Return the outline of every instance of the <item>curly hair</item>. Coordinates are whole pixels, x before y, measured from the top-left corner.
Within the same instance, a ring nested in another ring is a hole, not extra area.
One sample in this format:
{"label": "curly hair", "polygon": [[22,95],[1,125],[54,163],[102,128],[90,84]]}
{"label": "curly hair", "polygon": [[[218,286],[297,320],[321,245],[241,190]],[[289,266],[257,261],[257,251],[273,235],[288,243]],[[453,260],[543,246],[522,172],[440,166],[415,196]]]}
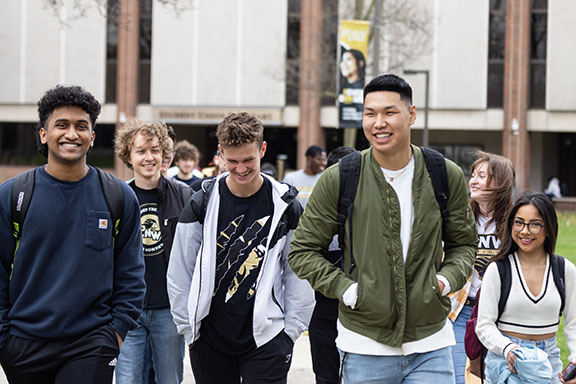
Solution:
{"label": "curly hair", "polygon": [[54,88],[48,90],[38,102],[39,124],[37,128],[36,140],[38,152],[47,158],[48,154],[48,148],[47,144],[43,144],[40,139],[39,130],[42,128],[47,129],[46,122],[56,108],[69,106],[78,107],[85,111],[90,117],[92,125],[92,130],[94,130],[96,121],[101,111],[101,105],[91,93],[78,86],[68,86],[58,85]]}
{"label": "curly hair", "polygon": [[232,113],[225,117],[222,122],[218,125],[216,133],[219,143],[223,147],[235,147],[256,142],[260,146],[263,142],[263,130],[264,128],[262,122],[252,114],[245,112],[241,112],[239,113]]}
{"label": "curly hair", "polygon": [[174,149],[175,153],[174,162],[178,162],[180,160],[186,160],[191,159],[197,164],[200,158],[200,153],[197,147],[186,140],[181,141],[177,142]]}
{"label": "curly hair", "polygon": [[139,135],[147,136],[150,140],[156,137],[162,150],[162,159],[170,157],[173,150],[172,146],[172,142],[169,138],[167,126],[164,122],[144,122],[134,118],[130,118],[124,125],[117,130],[114,145],[116,155],[122,160],[125,165],[131,169],[133,168],[129,161],[130,161],[130,153],[136,137]]}
{"label": "curly hair", "polygon": [[[485,190],[491,192],[491,199],[488,205],[488,211],[491,215],[490,219],[487,224],[495,223],[496,227],[496,232],[499,239],[502,239],[504,227],[505,227],[506,214],[512,205],[515,181],[515,173],[512,162],[508,158],[490,153],[479,151],[475,152],[477,158],[471,166],[471,174],[482,164],[486,163],[488,176]],[[472,210],[477,221],[481,213],[479,203],[471,199],[470,202]]]}

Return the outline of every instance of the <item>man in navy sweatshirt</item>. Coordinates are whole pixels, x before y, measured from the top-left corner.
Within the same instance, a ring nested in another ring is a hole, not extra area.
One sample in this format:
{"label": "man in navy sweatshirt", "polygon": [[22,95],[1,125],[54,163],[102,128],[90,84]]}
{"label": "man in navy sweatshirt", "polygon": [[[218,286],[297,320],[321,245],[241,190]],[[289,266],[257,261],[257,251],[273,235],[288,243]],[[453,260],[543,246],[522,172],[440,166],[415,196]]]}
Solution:
{"label": "man in navy sweatshirt", "polygon": [[97,170],[86,163],[87,154],[94,143],[94,125],[100,112],[100,104],[92,95],[79,87],[58,86],[46,92],[38,104],[40,121],[37,140],[39,152],[47,157],[47,164],[35,170],[33,195],[23,224],[19,243],[14,238],[10,217],[13,179],[0,186],[0,308],[0,362],[10,383],[111,383],[120,345],[129,330],[135,327],[142,308],[145,289],[139,206],[135,194],[128,185],[121,183],[123,209],[118,232],[114,234],[111,212],[106,201]]}

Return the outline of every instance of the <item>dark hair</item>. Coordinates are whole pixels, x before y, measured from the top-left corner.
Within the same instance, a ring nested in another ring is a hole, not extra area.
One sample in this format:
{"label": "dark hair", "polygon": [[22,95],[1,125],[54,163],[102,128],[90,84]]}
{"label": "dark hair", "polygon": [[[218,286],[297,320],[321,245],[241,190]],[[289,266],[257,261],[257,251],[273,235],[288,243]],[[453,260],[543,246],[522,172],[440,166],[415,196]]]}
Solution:
{"label": "dark hair", "polygon": [[235,147],[256,142],[258,145],[262,145],[263,141],[263,130],[264,128],[262,122],[252,114],[245,112],[241,112],[239,113],[232,113],[226,116],[217,128],[216,133],[219,143],[223,147]]}
{"label": "dark hair", "polygon": [[176,143],[176,139],[177,137],[174,128],[170,125],[166,125],[168,136],[174,143]]}
{"label": "dark hair", "polygon": [[[345,53],[350,53],[354,58],[356,62],[358,76],[360,80],[361,79],[364,80],[365,74],[365,68],[366,62],[364,56],[364,55],[361,51],[354,49],[351,49],[347,50],[343,50],[341,54],[341,57],[343,57]],[[362,65],[360,64],[362,61]]]}
{"label": "dark hair", "polygon": [[305,157],[314,157],[326,151],[321,147],[317,145],[310,145],[312,146],[308,147],[305,153]]}
{"label": "dark hair", "polygon": [[[512,206],[515,181],[515,173],[512,162],[508,158],[490,153],[479,151],[474,152],[477,157],[471,167],[471,174],[483,163],[487,163],[487,186],[494,182],[494,186],[487,187],[486,191],[492,192],[492,197],[488,205],[488,212],[491,216],[487,224],[495,223],[497,236],[501,240],[505,224],[507,211]],[[470,202],[476,221],[481,213],[479,203],[471,198]]]}
{"label": "dark hair", "polygon": [[191,159],[196,163],[198,163],[200,159],[200,153],[197,147],[186,140],[183,140],[176,143],[174,150],[175,154],[174,158],[174,162],[177,162],[181,160],[187,160]]}
{"label": "dark hair", "polygon": [[381,75],[371,80],[364,88],[364,101],[369,93],[386,91],[391,92],[395,92],[399,94],[401,99],[410,107],[412,104],[412,90],[409,84],[405,80],[394,74],[384,74],[386,75]]}
{"label": "dark hair", "polygon": [[330,152],[327,158],[327,167],[329,167],[334,164],[338,162],[339,159],[355,151],[356,151],[356,149],[352,147],[346,146],[341,146],[336,148]]}
{"label": "dark hair", "polygon": [[558,231],[558,224],[556,212],[552,200],[542,192],[529,191],[520,197],[515,203],[509,212],[507,218],[504,233],[498,254],[491,261],[496,261],[504,258],[518,250],[518,246],[513,240],[511,235],[512,231],[512,224],[517,212],[522,206],[529,205],[533,205],[538,211],[544,222],[546,234],[544,244],[544,248],[547,254],[554,255]]}
{"label": "dark hair", "polygon": [[38,132],[42,127],[47,131],[46,122],[56,108],[69,106],[78,107],[85,111],[90,117],[93,131],[96,122],[101,110],[101,105],[93,95],[79,86],[68,86],[58,85],[54,88],[48,90],[38,102],[39,124],[37,129],[36,140],[38,152],[47,158],[48,154],[48,145],[42,143]]}

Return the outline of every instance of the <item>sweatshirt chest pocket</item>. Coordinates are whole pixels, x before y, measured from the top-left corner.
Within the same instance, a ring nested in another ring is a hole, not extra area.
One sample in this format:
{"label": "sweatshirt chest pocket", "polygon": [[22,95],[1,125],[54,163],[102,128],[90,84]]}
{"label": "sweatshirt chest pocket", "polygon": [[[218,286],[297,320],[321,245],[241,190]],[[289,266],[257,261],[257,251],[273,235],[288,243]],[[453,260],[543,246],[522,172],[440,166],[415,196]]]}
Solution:
{"label": "sweatshirt chest pocket", "polygon": [[104,250],[110,248],[112,245],[112,229],[113,225],[110,214],[110,212],[86,210],[85,246],[97,250]]}

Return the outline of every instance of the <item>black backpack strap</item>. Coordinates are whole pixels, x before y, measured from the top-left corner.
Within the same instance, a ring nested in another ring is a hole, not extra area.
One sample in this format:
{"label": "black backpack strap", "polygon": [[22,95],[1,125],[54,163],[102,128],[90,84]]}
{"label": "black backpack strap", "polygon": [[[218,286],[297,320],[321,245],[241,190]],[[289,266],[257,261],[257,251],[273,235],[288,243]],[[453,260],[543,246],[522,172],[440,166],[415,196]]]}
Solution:
{"label": "black backpack strap", "polygon": [[564,309],[565,303],[565,259],[561,256],[553,254],[551,258],[551,265],[553,277],[556,286],[561,298],[561,302],[560,315],[562,315]]}
{"label": "black backpack strap", "polygon": [[421,147],[422,152],[426,165],[429,174],[432,182],[436,198],[442,215],[443,231],[443,238],[445,238],[445,224],[449,216],[448,204],[449,198],[449,186],[446,165],[444,156],[438,152],[428,147]]}
{"label": "black backpack strap", "polygon": [[506,304],[510,293],[511,287],[512,274],[511,269],[511,264],[509,258],[505,257],[506,258],[501,259],[496,262],[499,272],[501,283],[501,289],[500,296],[498,304],[498,319],[499,319],[504,310]]}
{"label": "black backpack strap", "polygon": [[96,168],[98,173],[105,199],[111,214],[113,225],[113,237],[115,238],[119,231],[119,225],[123,216],[124,204],[122,189],[120,185],[121,181],[117,179],[109,173],[105,172],[98,168]]}
{"label": "black backpack strap", "polygon": [[21,238],[23,223],[29,206],[34,187],[35,168],[18,175],[14,178],[11,209],[11,219],[13,227],[13,234],[17,241]]}
{"label": "black backpack strap", "polygon": [[355,267],[355,262],[353,254],[353,247],[352,240],[353,236],[352,219],[353,204],[359,180],[361,164],[361,154],[357,150],[339,159],[339,177],[340,183],[338,203],[337,226],[338,224],[338,238],[340,249],[343,249],[344,239],[345,220],[349,217],[349,236],[350,240],[349,244],[350,252],[350,274]]}

